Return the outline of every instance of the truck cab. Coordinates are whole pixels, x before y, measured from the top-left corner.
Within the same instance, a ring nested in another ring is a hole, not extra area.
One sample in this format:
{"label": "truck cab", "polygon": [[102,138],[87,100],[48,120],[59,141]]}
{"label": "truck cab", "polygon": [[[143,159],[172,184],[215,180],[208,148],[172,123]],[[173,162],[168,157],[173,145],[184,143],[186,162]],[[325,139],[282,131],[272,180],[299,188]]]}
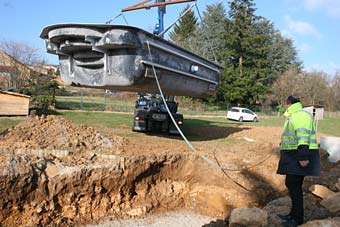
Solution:
{"label": "truck cab", "polygon": [[[159,95],[147,95],[141,94],[137,99],[134,111],[133,125],[132,130],[135,131],[148,132],[157,131],[162,132],[166,132],[170,134],[180,134],[171,119],[164,103]],[[182,130],[183,124],[183,115],[176,112],[179,104],[174,101],[166,100],[166,102],[171,113],[180,129]]]}

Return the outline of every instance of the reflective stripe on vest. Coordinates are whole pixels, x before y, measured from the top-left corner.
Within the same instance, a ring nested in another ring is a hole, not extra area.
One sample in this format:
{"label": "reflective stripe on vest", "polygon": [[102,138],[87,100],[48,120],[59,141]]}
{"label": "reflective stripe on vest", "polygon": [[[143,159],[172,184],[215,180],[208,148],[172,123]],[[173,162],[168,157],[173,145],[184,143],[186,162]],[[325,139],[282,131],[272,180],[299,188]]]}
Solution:
{"label": "reflective stripe on vest", "polygon": [[[311,117],[310,113],[304,110],[299,110],[292,114],[296,118],[289,117],[286,122],[284,127],[284,131],[281,138],[281,150],[295,150],[297,149],[299,145],[308,145],[310,150],[311,149],[318,149],[318,146],[316,138],[316,133],[314,129],[314,124],[308,125],[308,123],[304,124],[302,123],[301,125],[301,121],[310,120],[305,118],[308,116],[298,115],[294,115],[299,112],[303,112],[307,113]],[[298,121],[299,123],[298,125],[304,126],[294,129],[292,123],[292,121]],[[309,128],[304,128],[306,127],[311,127]]]}
{"label": "reflective stripe on vest", "polygon": [[281,135],[286,136],[295,136],[295,133],[293,132],[285,132]]}
{"label": "reflective stripe on vest", "polygon": [[314,130],[310,130],[303,128],[299,128],[294,131],[299,132],[305,132],[309,134],[315,134],[315,131]]}
{"label": "reflective stripe on vest", "polygon": [[283,140],[282,139],[281,144],[288,145],[296,145],[297,143],[297,141],[295,140]]}

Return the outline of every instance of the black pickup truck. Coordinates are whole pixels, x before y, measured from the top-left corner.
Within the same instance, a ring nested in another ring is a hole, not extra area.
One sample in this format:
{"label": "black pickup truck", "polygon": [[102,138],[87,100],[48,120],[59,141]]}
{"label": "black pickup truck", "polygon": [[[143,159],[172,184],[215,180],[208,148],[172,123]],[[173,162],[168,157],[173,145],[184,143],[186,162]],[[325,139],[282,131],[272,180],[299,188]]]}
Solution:
{"label": "black pickup truck", "polygon": [[[150,132],[155,131],[166,132],[170,134],[179,134],[178,130],[173,123],[167,111],[163,101],[160,98],[140,96],[136,102],[134,113],[133,124],[132,131]],[[171,101],[166,101],[169,109],[177,124],[182,131],[183,124],[183,115],[178,113],[177,114],[178,103]]]}

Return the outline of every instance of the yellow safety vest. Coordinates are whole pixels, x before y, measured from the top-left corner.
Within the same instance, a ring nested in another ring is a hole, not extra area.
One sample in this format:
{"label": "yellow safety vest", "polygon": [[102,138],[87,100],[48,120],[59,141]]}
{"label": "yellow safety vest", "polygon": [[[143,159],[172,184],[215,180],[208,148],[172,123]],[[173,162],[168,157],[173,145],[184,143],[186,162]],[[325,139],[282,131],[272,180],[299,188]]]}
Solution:
{"label": "yellow safety vest", "polygon": [[318,149],[318,146],[316,138],[316,134],[312,116],[307,111],[303,110],[300,102],[293,104],[287,109],[285,114],[288,118],[285,123],[283,133],[281,137],[281,141],[280,150],[296,150],[299,145],[308,145],[310,149]]}

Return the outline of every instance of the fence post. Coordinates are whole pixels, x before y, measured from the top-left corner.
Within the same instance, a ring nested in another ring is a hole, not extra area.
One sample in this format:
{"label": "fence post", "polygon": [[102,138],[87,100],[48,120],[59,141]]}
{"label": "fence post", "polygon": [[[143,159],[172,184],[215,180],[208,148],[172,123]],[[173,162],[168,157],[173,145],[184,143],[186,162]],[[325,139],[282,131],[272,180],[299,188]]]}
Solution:
{"label": "fence post", "polygon": [[105,91],[104,96],[104,111],[108,110],[107,109],[107,94]]}
{"label": "fence post", "polygon": [[81,99],[80,108],[82,111],[83,107],[83,89],[80,90],[81,94]]}

